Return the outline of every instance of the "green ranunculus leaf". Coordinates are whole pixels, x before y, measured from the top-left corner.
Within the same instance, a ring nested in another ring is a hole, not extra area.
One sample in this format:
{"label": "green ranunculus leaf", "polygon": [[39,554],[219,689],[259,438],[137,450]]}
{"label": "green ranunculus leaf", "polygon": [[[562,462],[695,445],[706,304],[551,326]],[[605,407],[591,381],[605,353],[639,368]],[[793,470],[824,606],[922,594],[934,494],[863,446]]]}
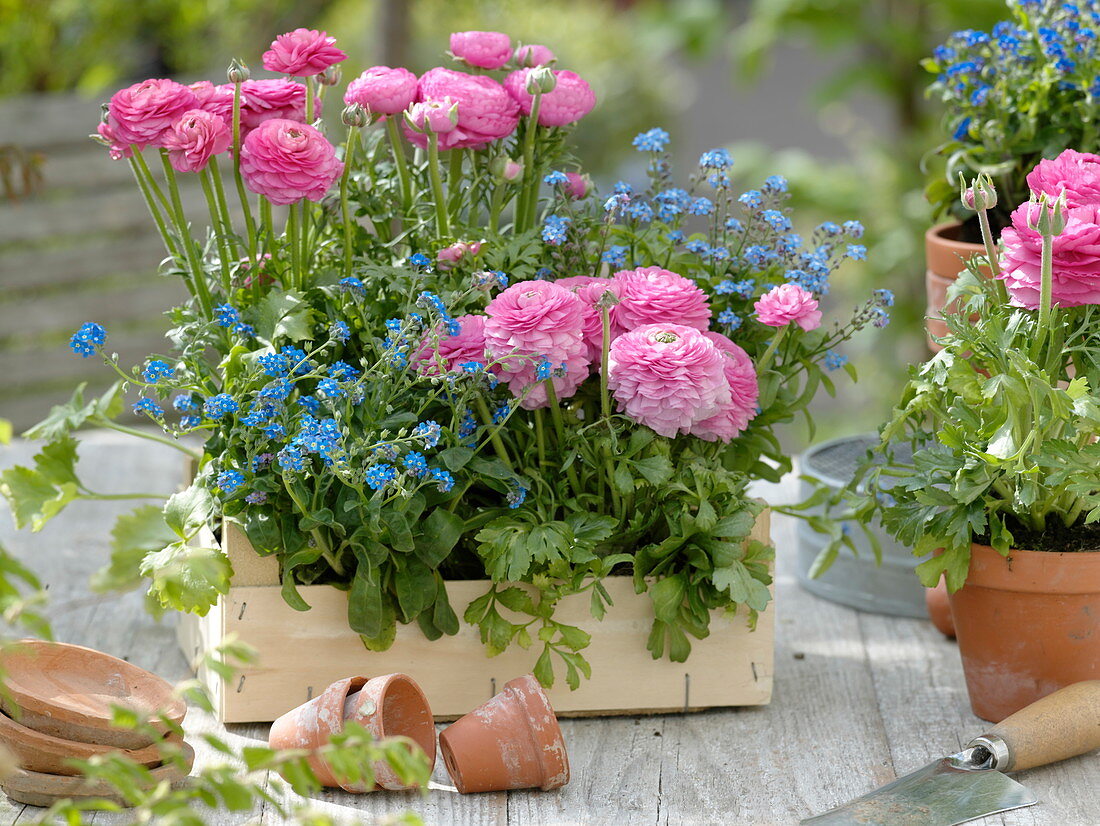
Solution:
{"label": "green ranunculus leaf", "polygon": [[686,583],[682,575],[677,574],[659,579],[648,588],[654,608],[654,615],[663,622],[673,624],[677,622],[686,591]]}
{"label": "green ranunculus leaf", "polygon": [[735,562],[728,566],[715,569],[711,575],[711,579],[715,587],[728,593],[734,602],[745,604],[758,611],[764,610],[770,600],[770,593],[766,585],[753,577],[747,567],[740,562]]}

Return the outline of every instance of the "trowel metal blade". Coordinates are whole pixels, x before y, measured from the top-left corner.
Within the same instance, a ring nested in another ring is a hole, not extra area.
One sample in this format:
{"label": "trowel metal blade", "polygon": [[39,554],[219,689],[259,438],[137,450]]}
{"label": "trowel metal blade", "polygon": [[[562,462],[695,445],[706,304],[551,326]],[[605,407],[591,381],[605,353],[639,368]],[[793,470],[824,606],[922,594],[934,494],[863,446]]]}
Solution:
{"label": "trowel metal blade", "polygon": [[999,771],[960,769],[952,756],[939,760],[831,811],[800,822],[817,826],[951,826],[992,814],[1035,804],[1038,800],[1029,790]]}

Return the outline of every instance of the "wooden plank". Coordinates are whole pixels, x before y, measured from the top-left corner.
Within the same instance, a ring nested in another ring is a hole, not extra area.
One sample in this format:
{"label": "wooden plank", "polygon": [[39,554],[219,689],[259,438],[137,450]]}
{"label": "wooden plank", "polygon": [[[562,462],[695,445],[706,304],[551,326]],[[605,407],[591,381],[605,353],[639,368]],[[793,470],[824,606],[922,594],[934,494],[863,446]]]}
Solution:
{"label": "wooden plank", "polygon": [[159,264],[166,256],[163,244],[150,218],[148,232],[135,231],[132,235],[123,239],[99,236],[85,239],[75,239],[73,243],[50,248],[6,253],[0,256],[0,302],[21,291],[38,290],[54,291],[61,288],[77,285],[111,276],[143,274],[148,281],[156,274]]}
{"label": "wooden plank", "polygon": [[46,149],[52,147],[78,144],[82,145],[89,140],[86,136],[94,132],[99,124],[101,111],[99,99],[68,93],[53,94],[38,94],[13,97],[0,101],[0,144],[12,144],[31,149]]}
{"label": "wooden plank", "polygon": [[[5,377],[0,387],[0,399],[35,392],[41,388],[54,389],[62,382],[76,383],[103,378],[113,380],[115,374],[103,367],[99,359],[91,357],[85,359],[73,353],[66,342],[51,337],[46,344],[27,335],[5,349],[0,349],[0,376]],[[149,323],[133,329],[123,329],[118,332],[109,332],[110,350],[119,354],[123,370],[133,364],[140,364],[150,353],[165,353],[172,346],[165,336],[168,323],[157,315]],[[61,334],[74,332],[69,328],[59,328]]]}

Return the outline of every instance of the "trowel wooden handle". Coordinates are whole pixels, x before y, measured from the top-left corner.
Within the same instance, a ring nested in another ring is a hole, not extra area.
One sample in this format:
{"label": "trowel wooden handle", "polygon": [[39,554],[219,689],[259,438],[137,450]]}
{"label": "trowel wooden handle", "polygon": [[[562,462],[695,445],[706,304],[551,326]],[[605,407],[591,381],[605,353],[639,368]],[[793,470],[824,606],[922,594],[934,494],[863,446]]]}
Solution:
{"label": "trowel wooden handle", "polygon": [[1073,684],[1044,697],[1012,715],[991,729],[986,736],[999,737],[1008,748],[1008,759],[999,763],[996,767],[1003,771],[1019,771],[1060,761],[1100,748],[1100,679]]}

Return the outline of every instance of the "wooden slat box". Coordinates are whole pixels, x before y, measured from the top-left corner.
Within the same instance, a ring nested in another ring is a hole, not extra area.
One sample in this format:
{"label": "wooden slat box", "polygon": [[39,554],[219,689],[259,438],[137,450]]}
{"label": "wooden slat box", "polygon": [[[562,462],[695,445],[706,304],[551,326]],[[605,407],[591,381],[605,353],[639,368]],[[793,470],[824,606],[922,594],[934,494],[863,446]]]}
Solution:
{"label": "wooden slat box", "polygon": [[[187,613],[180,620],[179,641],[189,660],[232,634],[258,650],[258,663],[241,671],[228,686],[212,673],[198,674],[213,695],[220,720],[225,723],[268,722],[320,692],[333,681],[354,674],[369,676],[398,672],[409,674],[423,687],[438,720],[454,719],[479,706],[509,679],[531,671],[541,649],[513,646],[496,657],[487,657],[476,627],[461,621],[460,633],[429,642],[415,625],[399,625],[393,646],[387,652],[369,652],[347,625],[347,593],[326,585],[299,587],[311,611],[293,611],[280,596],[278,560],[257,555],[239,527],[227,523],[222,531],[234,573],[229,593],[203,619]],[[588,594],[562,599],[554,616],[562,622],[580,626],[591,634],[591,644],[584,652],[593,674],[574,691],[567,688],[561,673],[548,695],[561,716],[680,712],[715,707],[762,705],[771,701],[774,645],[774,602],[761,614],[755,631],[748,630],[743,611],[732,617],[715,612],[707,639],[692,641],[692,653],[685,664],[653,659],[645,646],[653,616],[649,595],[635,595],[631,576],[605,578],[604,584],[614,601],[601,622],[590,616]],[[487,581],[448,581],[448,594],[457,614],[490,587]],[[753,530],[753,538],[769,542],[770,512],[765,509]]]}

